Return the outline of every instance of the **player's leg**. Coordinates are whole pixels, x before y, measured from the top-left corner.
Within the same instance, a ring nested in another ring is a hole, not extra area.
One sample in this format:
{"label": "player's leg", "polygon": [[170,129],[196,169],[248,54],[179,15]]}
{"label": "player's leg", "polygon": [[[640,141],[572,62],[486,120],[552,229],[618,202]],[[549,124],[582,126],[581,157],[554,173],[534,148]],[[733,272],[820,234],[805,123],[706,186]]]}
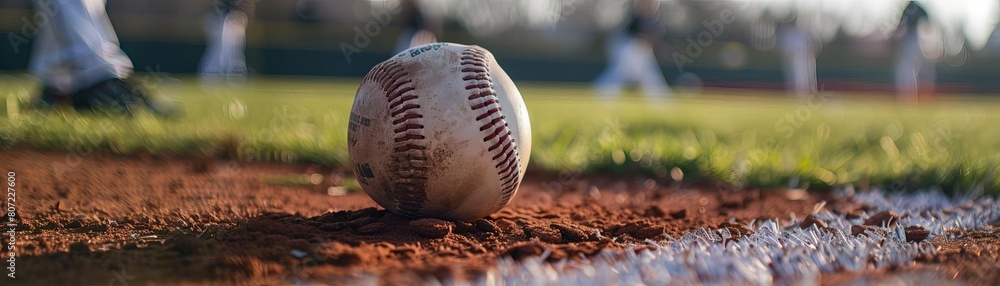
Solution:
{"label": "player's leg", "polygon": [[805,64],[806,64],[804,73],[806,77],[805,81],[808,89],[808,95],[805,95],[808,97],[819,92],[818,80],[817,76],[816,57],[816,51],[814,47],[810,46],[805,55]]}
{"label": "player's leg", "polygon": [[[400,3],[398,9],[404,13],[400,14],[405,24],[404,28],[397,38],[394,53],[398,53],[410,48],[423,45],[437,42],[437,36],[435,31],[439,31],[439,22],[433,17],[429,17],[422,9],[420,3],[416,0],[407,0]],[[391,7],[378,7],[383,5],[379,5],[373,4],[372,9],[382,9],[394,13]]]}
{"label": "player's leg", "polygon": [[133,72],[133,66],[131,61],[120,48],[117,36],[105,11],[106,0],[41,0],[47,2],[55,2],[63,7],[53,20],[53,24],[58,26],[58,37],[63,38],[62,42],[67,52],[72,58],[74,86],[74,92],[110,79],[120,79],[127,78]]}
{"label": "player's leg", "polygon": [[816,81],[815,56],[815,46],[809,33],[793,24],[783,24],[778,29],[778,40],[781,54],[783,58],[783,62],[787,91],[800,97],[806,97],[817,90]]}
{"label": "player's leg", "polygon": [[629,61],[635,71],[633,77],[643,90],[644,95],[648,98],[654,99],[666,97],[670,95],[671,91],[665,80],[664,76],[653,51],[652,46],[647,40],[636,38],[633,42],[630,54],[631,60]]}
{"label": "player's leg", "polygon": [[932,98],[935,94],[936,88],[936,63],[925,58],[922,58],[920,69],[917,76],[919,81],[918,88],[918,96],[924,100]]}
{"label": "player's leg", "polygon": [[801,46],[791,52],[790,59],[792,63],[791,68],[788,72],[791,76],[791,89],[798,97],[806,97],[816,90],[816,84],[815,55],[805,46]]}
{"label": "player's leg", "polygon": [[206,28],[208,36],[205,53],[202,58],[199,71],[203,79],[208,79],[218,76],[223,76],[231,80],[243,80],[248,72],[245,61],[245,47],[246,29],[256,6],[251,0],[216,0],[215,9],[210,12],[206,20]]}
{"label": "player's leg", "polygon": [[46,23],[38,26],[38,30],[29,62],[29,72],[38,78],[42,85],[41,94],[35,99],[34,106],[45,108],[69,102],[72,91],[72,77],[68,70],[70,54],[64,51],[63,45],[57,37],[56,25],[52,24],[52,19],[60,8],[52,1],[35,1],[35,9],[47,18]]}
{"label": "player's leg", "polygon": [[[36,0],[36,7],[46,7],[54,10],[49,19],[43,40],[39,41],[32,59],[32,70],[41,78],[44,84],[53,86],[64,95],[70,96],[68,101],[77,109],[99,111],[103,113],[131,114],[136,108],[148,108],[157,113],[166,114],[173,112],[167,108],[155,106],[147,99],[143,92],[135,86],[124,81],[132,72],[132,62],[120,48],[117,36],[105,11],[106,0]],[[46,92],[42,91],[41,101],[46,101]],[[68,67],[64,70],[57,67]]]}
{"label": "player's leg", "polygon": [[132,63],[119,48],[116,36],[105,13],[103,0],[35,0],[35,9],[45,14],[47,21],[44,25],[39,25],[39,36],[34,48],[30,65],[30,71],[40,79],[44,87],[39,101],[44,105],[51,105],[69,98],[73,94],[106,80],[126,77],[132,72]]}
{"label": "player's leg", "polygon": [[221,56],[223,67],[223,71],[228,78],[233,79],[241,79],[245,78],[247,71],[244,52],[245,46],[245,34],[248,21],[247,15],[240,11],[234,11],[227,14],[225,18],[221,35]]}
{"label": "player's leg", "polygon": [[393,50],[393,54],[397,54],[410,48],[411,46],[411,42],[418,29],[408,27],[403,29],[403,31],[398,35],[395,46]]}
{"label": "player's leg", "polygon": [[434,43],[438,41],[435,35],[432,31],[425,29],[421,29],[414,33],[409,42],[410,43],[410,47],[414,47]]}
{"label": "player's leg", "polygon": [[224,16],[219,16],[214,10],[205,15],[204,25],[206,36],[206,46],[201,58],[199,68],[199,72],[203,77],[216,75],[222,73],[221,46],[221,40],[224,20]]}
{"label": "player's leg", "polygon": [[916,100],[919,81],[918,76],[921,64],[924,60],[915,34],[911,34],[905,36],[898,53],[894,72],[896,89],[897,93],[897,98],[901,100]]}
{"label": "player's leg", "polygon": [[627,76],[629,44],[629,38],[623,33],[617,33],[609,39],[609,61],[608,65],[605,69],[594,81],[594,87],[599,96],[603,98],[609,98],[617,96],[620,92],[626,80]]}

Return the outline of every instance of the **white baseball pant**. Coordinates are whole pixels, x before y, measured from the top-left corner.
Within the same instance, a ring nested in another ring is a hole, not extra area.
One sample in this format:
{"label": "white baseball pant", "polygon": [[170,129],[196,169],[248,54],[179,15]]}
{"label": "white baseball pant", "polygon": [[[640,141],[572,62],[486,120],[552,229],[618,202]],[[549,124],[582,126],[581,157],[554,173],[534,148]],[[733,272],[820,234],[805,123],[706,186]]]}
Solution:
{"label": "white baseball pant", "polygon": [[107,79],[128,77],[133,71],[132,62],[120,48],[118,39],[105,10],[106,0],[35,0],[36,7],[49,21],[39,23],[39,29],[28,69],[45,84],[63,92],[72,93]]}

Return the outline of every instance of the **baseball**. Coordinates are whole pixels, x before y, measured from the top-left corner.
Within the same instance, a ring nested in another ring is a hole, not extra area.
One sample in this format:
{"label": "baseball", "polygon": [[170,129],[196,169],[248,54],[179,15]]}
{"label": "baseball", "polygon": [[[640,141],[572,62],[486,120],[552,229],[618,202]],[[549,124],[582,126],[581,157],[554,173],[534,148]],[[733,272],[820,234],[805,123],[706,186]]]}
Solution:
{"label": "baseball", "polygon": [[475,221],[499,210],[507,204],[515,194],[524,174],[529,158],[531,143],[529,117],[520,93],[490,52],[480,47],[448,43],[433,43],[408,49],[377,65],[366,75],[356,94],[350,117],[348,136],[349,157],[360,185],[373,200],[391,212],[410,218],[429,217],[466,221]]}

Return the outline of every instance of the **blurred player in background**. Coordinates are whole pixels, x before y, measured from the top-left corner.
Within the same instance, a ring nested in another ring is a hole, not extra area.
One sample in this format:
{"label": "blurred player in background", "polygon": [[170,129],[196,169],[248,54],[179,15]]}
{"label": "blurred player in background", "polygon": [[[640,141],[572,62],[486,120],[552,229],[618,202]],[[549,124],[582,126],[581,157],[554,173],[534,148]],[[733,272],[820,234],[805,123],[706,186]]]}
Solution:
{"label": "blurred player in background", "polygon": [[206,17],[205,26],[207,38],[205,50],[199,68],[199,72],[203,80],[208,81],[219,79],[226,79],[231,82],[242,82],[246,77],[248,72],[245,60],[245,49],[246,29],[249,22],[253,17],[257,0],[215,0],[214,9],[210,11]]}
{"label": "blurred player in background", "polygon": [[895,69],[895,80],[897,95],[897,99],[908,101],[916,101],[920,93],[928,95],[933,94],[936,77],[935,64],[928,60],[929,47],[921,47],[921,29],[932,31],[928,18],[927,11],[915,2],[911,1],[905,9],[897,29],[897,35],[900,39]]}
{"label": "blurred player in background", "polygon": [[173,112],[170,108],[154,104],[137,85],[131,83],[125,80],[133,73],[133,65],[130,59],[120,48],[118,39],[105,10],[106,0],[35,0],[35,8],[49,16],[48,22],[39,26],[39,30],[29,64],[29,71],[40,79],[43,85],[42,91],[33,104],[40,108],[48,108],[61,105],[69,105],[78,110],[92,110],[104,113],[131,115],[139,109],[148,109],[160,115],[167,115]]}
{"label": "blurred player in background", "polygon": [[618,95],[624,84],[632,82],[639,84],[647,98],[663,98],[669,96],[671,91],[664,78],[653,52],[653,45],[660,34],[660,29],[658,23],[660,2],[656,0],[635,0],[633,4],[630,20],[622,31],[617,32],[610,38],[609,47],[609,65],[595,80],[595,87],[599,95],[604,98],[610,98]]}
{"label": "blurred player in background", "polygon": [[437,35],[440,35],[442,30],[440,23],[432,18],[426,16],[422,9],[418,0],[404,0],[401,5],[404,11],[409,11],[409,16],[406,20],[405,27],[400,34],[398,38],[394,49],[394,53],[398,53],[412,47],[437,42]]}
{"label": "blurred player in background", "polygon": [[783,58],[783,62],[786,81],[786,90],[795,95],[803,98],[817,92],[816,65],[816,43],[814,39],[806,30],[795,23],[795,21],[778,24],[777,33],[778,46]]}

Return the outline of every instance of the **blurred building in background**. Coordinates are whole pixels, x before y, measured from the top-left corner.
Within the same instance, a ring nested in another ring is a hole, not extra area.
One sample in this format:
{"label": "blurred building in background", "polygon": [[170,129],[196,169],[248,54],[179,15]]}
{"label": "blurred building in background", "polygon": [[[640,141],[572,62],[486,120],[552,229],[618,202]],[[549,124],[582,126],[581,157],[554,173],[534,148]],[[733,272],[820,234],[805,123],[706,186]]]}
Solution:
{"label": "blurred building in background", "polygon": [[[729,1],[662,0],[658,22],[664,32],[653,47],[667,83],[678,88],[705,86],[786,89],[789,85],[794,92],[813,90],[895,90],[894,70],[902,42],[893,39],[908,1],[831,0]],[[627,20],[631,1],[609,0],[417,0],[422,16],[436,23],[433,29],[439,41],[481,45],[494,52],[514,80],[591,82],[607,64],[605,41]],[[246,28],[246,67],[251,74],[309,75],[361,77],[374,65],[392,55],[399,39],[414,19],[402,0],[258,0],[253,18]],[[1000,0],[928,0],[919,2],[928,12],[928,31],[921,49],[932,55],[938,92],[994,92],[1000,89],[996,75],[1000,59],[1000,34],[996,31]],[[107,9],[127,54],[131,57],[138,72],[196,73],[207,42],[205,16],[214,7],[211,0],[108,0]],[[25,70],[37,26],[45,24],[45,19],[34,12],[28,0],[0,0],[0,29],[4,42],[0,47],[0,70],[16,72]],[[792,58],[814,57],[815,76],[809,75],[810,65],[789,75],[789,55],[781,51],[804,46]]]}

